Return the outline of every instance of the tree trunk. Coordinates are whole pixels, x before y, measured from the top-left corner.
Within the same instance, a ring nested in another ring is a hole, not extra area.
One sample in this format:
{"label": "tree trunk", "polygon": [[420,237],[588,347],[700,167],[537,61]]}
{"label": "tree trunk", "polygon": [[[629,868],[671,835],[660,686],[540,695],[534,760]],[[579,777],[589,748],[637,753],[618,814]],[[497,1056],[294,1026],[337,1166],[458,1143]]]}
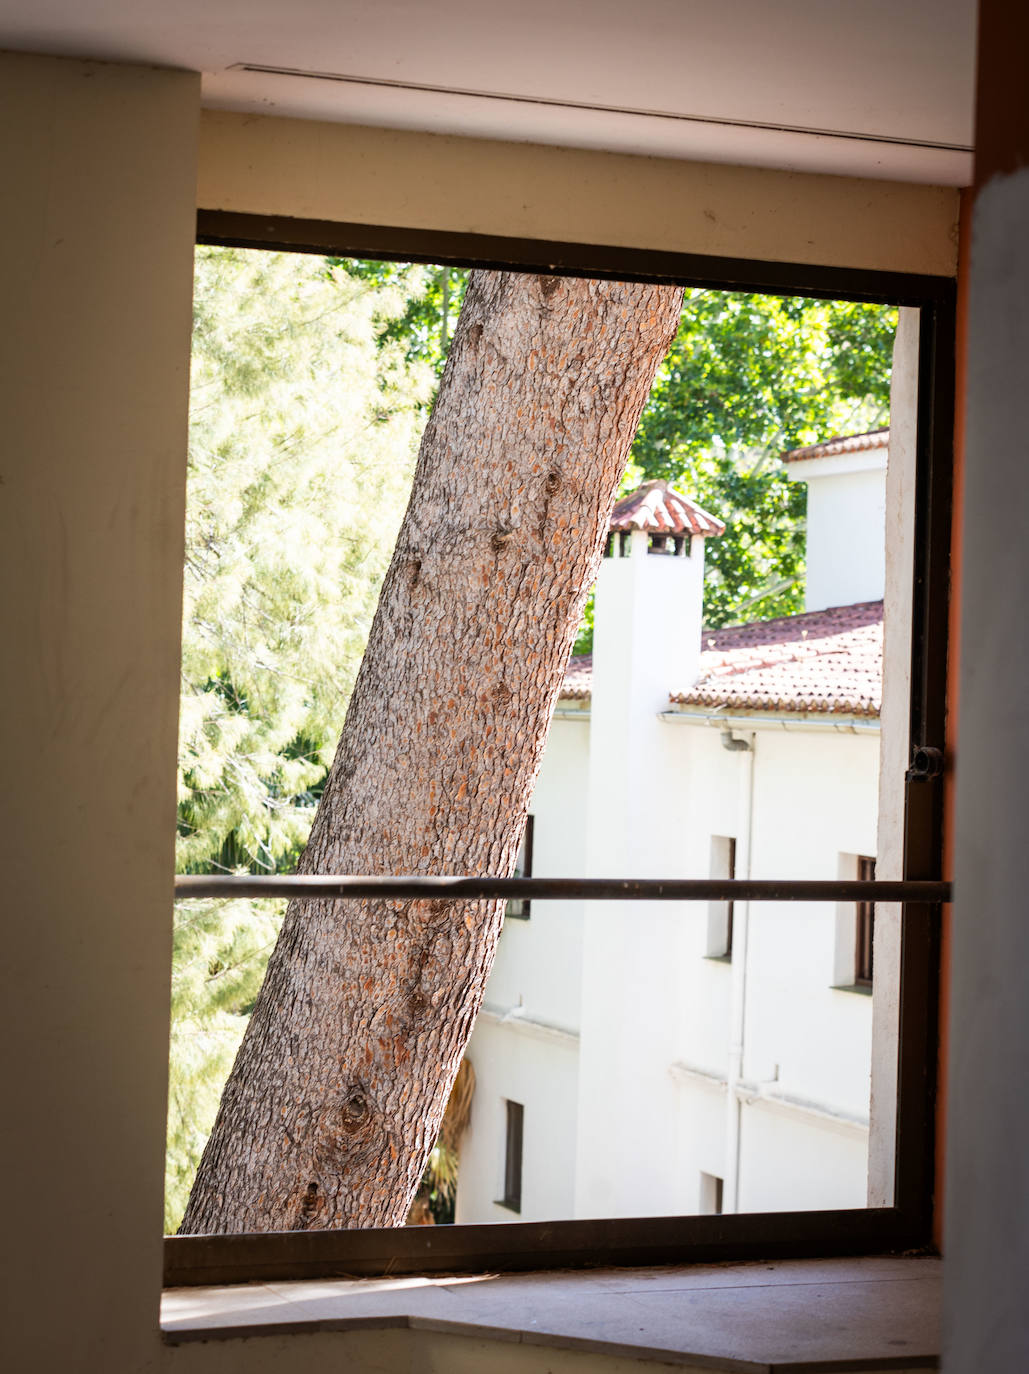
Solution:
{"label": "tree trunk", "polygon": [[[508,875],[512,871],[549,724],[588,590],[595,577],[614,497],[653,376],[676,331],[683,292],[674,287],[477,272],[471,279],[433,414],[423,437],[411,496],[328,781],[299,870],[304,873]],[[292,901],[195,1181],[182,1234],[401,1225],[417,1187],[484,991],[503,917],[501,902]]]}

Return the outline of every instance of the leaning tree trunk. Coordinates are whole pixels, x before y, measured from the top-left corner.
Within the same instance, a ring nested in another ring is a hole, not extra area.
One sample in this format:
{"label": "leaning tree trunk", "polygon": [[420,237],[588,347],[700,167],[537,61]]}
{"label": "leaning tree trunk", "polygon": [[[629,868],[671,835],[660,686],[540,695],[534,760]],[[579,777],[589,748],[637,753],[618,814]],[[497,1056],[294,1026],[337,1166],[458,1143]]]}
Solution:
{"label": "leaning tree trunk", "polygon": [[[549,724],[587,592],[596,573],[614,497],[652,378],[676,331],[682,290],[664,286],[479,272],[471,278],[436,404],[422,441],[410,500],[330,774],[299,869],[303,873],[508,875],[512,871]],[[197,1175],[180,1231],[202,1233],[401,1225],[417,1187],[484,991],[503,917],[502,902],[303,900],[292,901]]]}

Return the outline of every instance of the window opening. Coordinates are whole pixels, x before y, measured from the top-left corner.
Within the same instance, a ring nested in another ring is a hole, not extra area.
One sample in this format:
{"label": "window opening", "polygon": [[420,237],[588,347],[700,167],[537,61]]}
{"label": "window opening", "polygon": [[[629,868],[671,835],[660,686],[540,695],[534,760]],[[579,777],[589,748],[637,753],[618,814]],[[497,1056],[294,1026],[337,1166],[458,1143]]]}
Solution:
{"label": "window opening", "polygon": [[[707,958],[731,961],[733,953],[733,932],[735,903],[732,899],[709,904],[708,917]],[[710,848],[710,877],[731,880],[736,879],[736,837],[712,836]]]}
{"label": "window opening", "polygon": [[502,1205],[515,1213],[521,1213],[522,1195],[523,1141],[524,1123],[524,1105],[508,1099],[506,1103],[504,1167],[504,1183]]}
{"label": "window opening", "polygon": [[[873,963],[875,903],[869,900],[856,903],[855,938],[855,968],[854,981],[856,985],[871,988],[873,979]],[[863,881],[873,881],[875,877],[876,863],[875,858],[860,856],[858,863],[858,878]]]}
{"label": "window opening", "polygon": [[[533,877],[533,846],[534,816],[530,813],[527,817],[516,861],[513,877],[521,879]],[[506,917],[515,919],[528,920],[531,912],[531,901],[526,898],[512,898],[506,903],[505,913]]]}
{"label": "window opening", "polygon": [[721,1215],[723,1211],[723,1203],[724,1181],[722,1177],[707,1173],[700,1172],[700,1201],[698,1210],[702,1215],[706,1214]]}
{"label": "window opening", "polygon": [[[736,1103],[744,1103],[749,1098],[774,1100],[777,1106],[788,1106],[791,1099],[801,1100],[803,1095],[791,1092],[787,1084],[775,1085],[779,1083],[779,1064],[769,1065],[767,1075],[751,1072],[752,1067],[744,1063],[739,1066],[739,1072],[731,1075],[724,1081]],[[519,1210],[521,1203],[521,1143],[524,1109],[524,1105],[508,1100],[506,1105],[505,1172],[504,1185],[505,1203],[517,1198],[517,1206],[512,1206],[511,1210]],[[874,918],[874,903],[863,899],[861,910],[855,913],[855,984],[871,977],[871,929]],[[737,938],[737,925],[739,914],[734,896],[720,899],[722,957],[731,959]],[[650,537],[639,545],[639,552],[659,552],[679,554],[680,550],[690,552],[690,540],[677,537]],[[683,1073],[699,1081],[706,1078],[714,1086],[708,1091],[723,1092],[717,1074],[703,1064],[682,1065]],[[725,842],[724,862],[720,866],[728,880],[734,879],[736,867],[736,837],[727,835],[720,838]],[[523,852],[519,857],[518,872],[531,873],[531,854],[532,838],[530,821],[523,839]],[[632,533],[622,531],[617,537],[617,546],[621,559],[628,563],[632,562],[634,551]],[[704,1176],[712,1180],[711,1187],[716,1190],[714,1211],[721,1211],[723,1190],[731,1181],[728,1176],[711,1174]],[[529,913],[527,899],[514,899],[509,905],[507,914],[518,916]],[[916,651],[925,659],[930,659],[936,642],[923,636]],[[559,1022],[548,1022],[541,1017],[538,1023],[541,1032],[560,1035],[563,1030]],[[946,316],[946,309],[938,306],[934,318],[923,316],[933,325]],[[921,712],[922,723],[931,723],[931,715],[922,706],[916,706],[915,717]],[[916,617],[925,622],[926,607],[916,605]],[[518,1184],[515,1188],[512,1162],[516,1157],[518,1164]],[[510,909],[518,900],[524,901],[524,914]],[[929,558],[929,547],[923,539],[921,558]],[[879,1224],[874,1213],[869,1213],[869,1226],[873,1228]],[[920,823],[925,810],[916,807],[916,822]],[[756,927],[752,926],[749,939],[760,938],[760,930],[755,937]],[[745,1216],[731,1218],[734,1225],[747,1220]],[[712,903],[709,912],[709,947],[711,943],[710,915],[716,903]],[[658,559],[654,563],[678,562],[678,559]],[[528,1030],[530,1017],[519,1018]],[[612,535],[608,546],[614,551],[615,539]],[[874,861],[863,857],[862,864],[871,863],[874,871]],[[716,876],[716,868],[713,862],[710,869],[712,877]],[[926,585],[931,588],[936,586],[931,577]],[[746,1213],[746,1197],[744,1193],[742,1210]],[[867,871],[863,867],[859,876],[864,876]],[[950,302],[941,298],[945,307]],[[882,1217],[882,1224],[886,1226],[886,1218]],[[912,1115],[909,1105],[908,1118]],[[226,852],[225,858],[233,857]],[[900,1078],[904,1079],[903,1067]],[[908,1104],[913,1100],[909,1094]],[[906,1119],[902,1110],[902,1120]]]}

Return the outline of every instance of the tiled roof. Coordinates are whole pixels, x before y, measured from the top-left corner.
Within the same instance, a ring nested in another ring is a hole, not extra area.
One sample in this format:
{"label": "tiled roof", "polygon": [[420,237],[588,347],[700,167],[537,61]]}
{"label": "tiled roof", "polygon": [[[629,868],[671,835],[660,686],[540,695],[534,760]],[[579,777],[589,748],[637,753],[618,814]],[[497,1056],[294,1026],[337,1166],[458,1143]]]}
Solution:
{"label": "tiled roof", "polygon": [[888,447],[890,431],[888,427],[856,435],[837,436],[820,443],[797,448],[784,452],[781,456],[786,463],[868,451]]}
{"label": "tiled roof", "polygon": [[655,480],[644,484],[615,504],[609,527],[610,531],[623,532],[633,530],[675,535],[692,534],[714,537],[724,534],[725,524],[706,512],[694,502],[673,489],[667,481]]}
{"label": "tiled roof", "polygon": [[[690,689],[669,692],[671,703],[741,711],[773,711],[792,714],[815,713],[879,716],[882,691],[882,604],[879,600],[703,633],[699,681]],[[590,695],[593,658],[585,656],[571,659],[562,696],[582,700]]]}
{"label": "tiled roof", "polygon": [[561,699],[584,700],[590,698],[592,687],[592,677],[593,659],[592,654],[575,656],[570,659],[560,695]]}

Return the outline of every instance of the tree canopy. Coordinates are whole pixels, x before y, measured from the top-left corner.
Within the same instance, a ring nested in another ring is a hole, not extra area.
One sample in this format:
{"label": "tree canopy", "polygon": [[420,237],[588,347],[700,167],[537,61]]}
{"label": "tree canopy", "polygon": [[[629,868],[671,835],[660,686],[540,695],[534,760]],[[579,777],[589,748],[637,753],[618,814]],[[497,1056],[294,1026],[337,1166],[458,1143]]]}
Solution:
{"label": "tree canopy", "polygon": [[642,480],[664,477],[728,524],[726,537],[710,543],[706,552],[705,623],[713,626],[792,613],[802,609],[805,488],[789,481],[777,456],[785,449],[887,424],[896,309],[873,305],[693,289],[687,291],[679,331],[652,390],[640,424],[623,488],[627,490]]}

